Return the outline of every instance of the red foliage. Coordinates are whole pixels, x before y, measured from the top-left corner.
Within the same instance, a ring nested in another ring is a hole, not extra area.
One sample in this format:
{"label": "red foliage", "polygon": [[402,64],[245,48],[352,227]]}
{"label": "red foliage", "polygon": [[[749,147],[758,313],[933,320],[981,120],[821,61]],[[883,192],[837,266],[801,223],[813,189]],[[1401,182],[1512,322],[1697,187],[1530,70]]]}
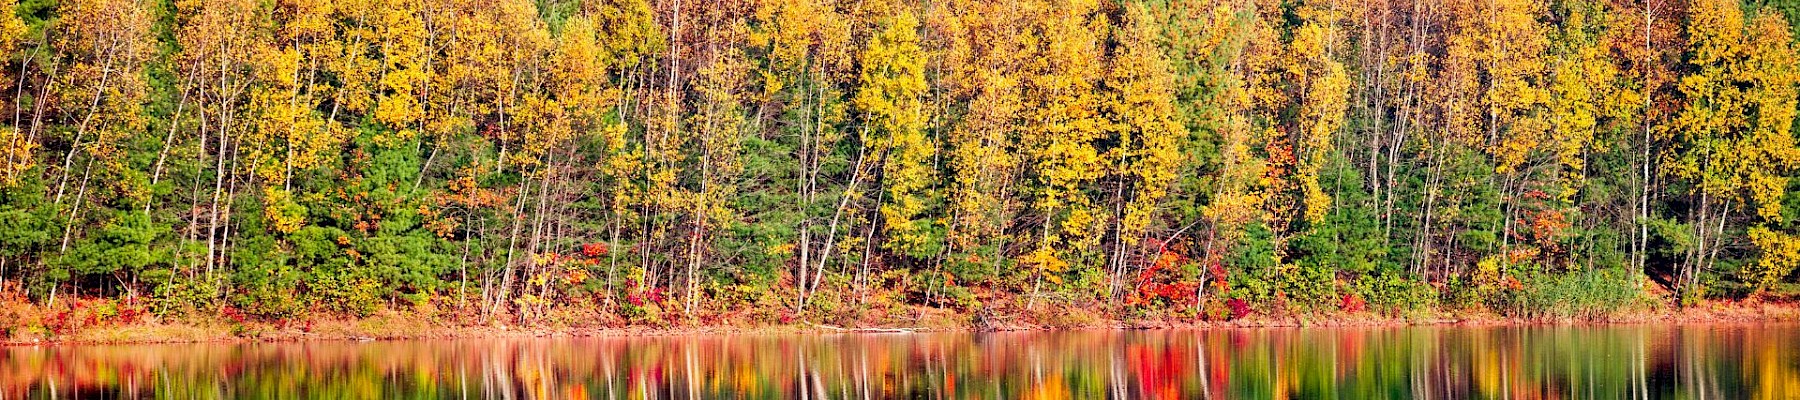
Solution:
{"label": "red foliage", "polygon": [[665,299],[666,288],[661,287],[647,288],[641,287],[640,283],[631,279],[626,279],[626,286],[631,288],[626,296],[626,301],[634,306],[642,307],[648,304],[661,304]]}
{"label": "red foliage", "polygon": [[244,323],[249,317],[241,310],[233,306],[225,306],[221,311],[221,315],[235,323]]}
{"label": "red foliage", "polygon": [[1175,267],[1187,263],[1189,259],[1177,251],[1164,247],[1153,264],[1138,273],[1136,291],[1127,297],[1127,303],[1133,305],[1146,304],[1161,300],[1169,304],[1184,304],[1194,300],[1199,283],[1181,280],[1171,275]]}
{"label": "red foliage", "polygon": [[1238,319],[1243,318],[1249,315],[1251,311],[1248,302],[1243,299],[1229,299],[1226,303],[1231,310],[1231,319]]}
{"label": "red foliage", "polygon": [[149,314],[148,306],[139,301],[135,296],[119,303],[118,314],[115,320],[122,324],[130,324],[137,323]]}
{"label": "red foliage", "polygon": [[1550,197],[1548,193],[1542,190],[1536,189],[1527,190],[1524,194],[1524,198],[1532,200],[1544,200]]}
{"label": "red foliage", "polygon": [[1350,313],[1354,313],[1362,311],[1366,308],[1366,302],[1359,294],[1353,293],[1343,295],[1341,303],[1341,309],[1345,312]]}
{"label": "red foliage", "polygon": [[1214,261],[1208,268],[1210,276],[1213,276],[1213,284],[1218,291],[1222,292],[1229,289],[1229,282],[1227,278],[1227,272],[1223,267],[1221,263]]}
{"label": "red foliage", "polygon": [[67,308],[57,308],[46,312],[42,320],[43,327],[54,334],[66,334],[80,329],[111,324],[132,324],[138,322],[148,314],[148,307],[134,298],[119,300],[96,298],[73,297],[67,304]]}
{"label": "red foliage", "polygon": [[585,257],[599,257],[607,254],[608,250],[607,245],[600,243],[590,243],[582,245],[581,252]]}
{"label": "red foliage", "polygon": [[43,326],[53,334],[61,335],[68,332],[72,327],[69,322],[71,318],[72,312],[68,310],[54,311],[44,318]]}

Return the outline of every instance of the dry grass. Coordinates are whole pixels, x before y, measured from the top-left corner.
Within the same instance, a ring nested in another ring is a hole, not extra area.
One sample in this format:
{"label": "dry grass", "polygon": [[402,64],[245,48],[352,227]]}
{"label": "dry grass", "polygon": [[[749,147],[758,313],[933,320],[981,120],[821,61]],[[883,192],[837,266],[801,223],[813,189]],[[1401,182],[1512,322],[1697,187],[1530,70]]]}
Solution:
{"label": "dry grass", "polygon": [[149,323],[134,325],[101,327],[82,330],[56,339],[62,342],[115,344],[122,343],[203,342],[233,340],[230,330],[223,327],[213,326],[204,326],[181,323]]}
{"label": "dry grass", "polygon": [[[705,334],[784,334],[833,333],[803,321],[782,324],[748,318],[742,313],[726,313],[665,326],[617,326],[618,320],[582,319],[577,314],[559,315],[556,322],[524,327],[414,310],[383,310],[364,318],[325,318],[289,323],[239,322],[203,317],[180,321],[148,316],[133,318],[93,318],[102,307],[118,307],[121,303],[112,299],[60,299],[55,307],[34,303],[11,291],[0,291],[0,345],[46,343],[149,343],[184,342],[339,340],[431,338],[586,336],[655,336]],[[1554,323],[1733,323],[1800,322],[1800,301],[1716,301],[1683,309],[1664,307],[1593,319],[1534,320],[1509,318],[1490,313],[1420,312],[1396,317],[1372,313],[1327,313],[1292,316],[1253,315],[1239,320],[1207,322],[1188,317],[1165,315],[1119,320],[1091,311],[1092,307],[1044,306],[1028,310],[1015,303],[993,302],[984,314],[971,315],[933,307],[909,306],[864,313],[841,324],[851,328],[901,328],[934,331],[1084,329],[1223,328],[1319,326],[1499,325]]]}

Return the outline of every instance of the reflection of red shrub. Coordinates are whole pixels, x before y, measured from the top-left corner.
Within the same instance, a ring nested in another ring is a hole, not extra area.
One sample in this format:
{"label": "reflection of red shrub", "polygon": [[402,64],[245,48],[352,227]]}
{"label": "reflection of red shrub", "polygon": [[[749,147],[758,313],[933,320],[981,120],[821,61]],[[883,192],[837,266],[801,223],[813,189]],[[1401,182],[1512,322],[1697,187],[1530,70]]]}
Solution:
{"label": "reflection of red shrub", "polygon": [[1239,319],[1248,316],[1250,313],[1250,308],[1248,302],[1243,299],[1231,299],[1226,302],[1227,306],[1231,309],[1232,313],[1231,319]]}

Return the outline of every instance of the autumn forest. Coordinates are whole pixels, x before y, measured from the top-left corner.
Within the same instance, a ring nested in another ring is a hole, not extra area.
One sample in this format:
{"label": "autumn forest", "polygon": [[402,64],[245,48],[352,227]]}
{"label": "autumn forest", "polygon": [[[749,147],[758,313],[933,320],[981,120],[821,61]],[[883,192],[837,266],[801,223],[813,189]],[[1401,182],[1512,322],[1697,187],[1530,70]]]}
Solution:
{"label": "autumn forest", "polygon": [[[1141,319],[1228,320],[1253,316],[1478,312],[1509,316],[1581,318],[1724,301],[1787,301],[1800,290],[1800,147],[1794,138],[1800,89],[1800,3],[1775,0],[0,0],[0,103],[0,293],[23,304],[84,310],[85,320],[193,317],[272,322],[392,314],[468,323],[646,325],[737,323],[880,323],[932,315],[972,326]],[[0,315],[0,324],[60,330],[70,316]]]}

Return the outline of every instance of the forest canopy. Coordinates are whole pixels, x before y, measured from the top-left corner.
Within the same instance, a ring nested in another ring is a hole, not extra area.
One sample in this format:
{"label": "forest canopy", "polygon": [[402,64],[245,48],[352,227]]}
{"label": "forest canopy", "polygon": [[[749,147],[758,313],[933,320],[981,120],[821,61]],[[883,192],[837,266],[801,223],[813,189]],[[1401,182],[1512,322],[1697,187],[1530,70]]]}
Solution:
{"label": "forest canopy", "polygon": [[270,320],[402,310],[524,323],[595,319],[645,324],[728,316],[763,320],[860,320],[926,306],[985,319],[1076,310],[1112,316],[1240,317],[1246,314],[1477,309],[1524,315],[1585,315],[1641,306],[1693,304],[1711,299],[1784,298],[1800,293],[1800,148],[1794,139],[1800,87],[1799,5],[1776,0],[733,0],[0,0],[0,120],[0,287],[45,303],[72,296],[130,299],[161,313],[220,313]]}

